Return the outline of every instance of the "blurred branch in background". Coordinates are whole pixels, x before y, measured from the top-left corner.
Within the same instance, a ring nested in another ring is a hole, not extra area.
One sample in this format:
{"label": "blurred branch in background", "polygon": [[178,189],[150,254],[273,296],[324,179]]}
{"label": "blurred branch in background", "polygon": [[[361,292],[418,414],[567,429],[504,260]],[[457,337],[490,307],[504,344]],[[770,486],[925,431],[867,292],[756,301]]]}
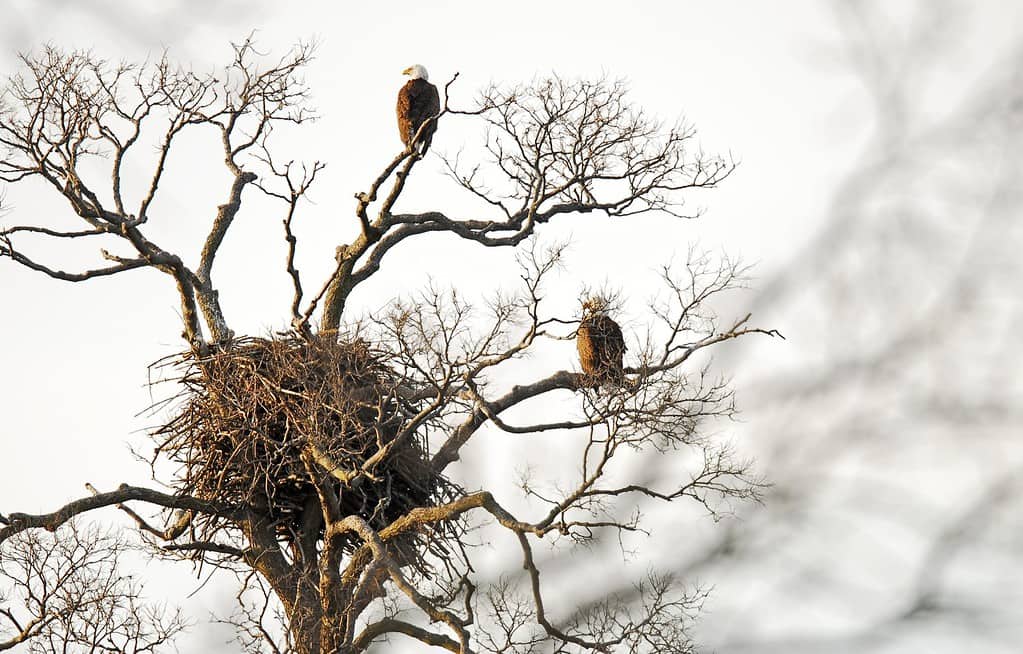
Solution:
{"label": "blurred branch in background", "polygon": [[[847,37],[847,56],[873,101],[873,132],[860,160],[851,163],[818,233],[781,273],[758,284],[754,312],[787,332],[789,360],[745,371],[738,391],[761,470],[775,486],[765,502],[717,531],[709,548],[693,554],[686,572],[716,581],[701,641],[721,654],[747,652],[1015,651],[1023,637],[1020,608],[1023,555],[1020,509],[1023,504],[1023,385],[1020,381],[1023,347],[1015,336],[1023,327],[1023,301],[1020,296],[1020,115],[1023,42],[967,87],[958,51],[985,35],[970,31],[963,5],[916,3],[912,12],[897,17],[888,3],[836,3],[836,16]],[[732,351],[738,364],[762,366],[772,353],[750,341]]]}

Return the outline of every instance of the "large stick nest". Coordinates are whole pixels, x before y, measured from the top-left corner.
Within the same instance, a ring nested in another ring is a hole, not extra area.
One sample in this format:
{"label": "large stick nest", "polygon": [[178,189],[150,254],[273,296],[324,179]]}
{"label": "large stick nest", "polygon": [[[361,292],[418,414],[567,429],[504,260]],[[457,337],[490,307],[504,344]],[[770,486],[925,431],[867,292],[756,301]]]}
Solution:
{"label": "large stick nest", "polygon": [[[270,518],[281,538],[294,539],[312,529],[322,530],[321,503],[314,479],[338,501],[343,515],[359,514],[378,530],[415,507],[431,506],[452,493],[455,487],[430,469],[423,427],[407,430],[408,419],[419,411],[401,377],[389,366],[386,354],[373,349],[363,340],[340,341],[334,338],[283,336],[271,339],[239,339],[215,354],[201,358],[185,355],[177,361],[184,367],[182,406],[167,424],[157,429],[158,451],[180,466],[175,489],[198,498],[249,507]],[[205,537],[228,526],[213,518],[196,517]]]}

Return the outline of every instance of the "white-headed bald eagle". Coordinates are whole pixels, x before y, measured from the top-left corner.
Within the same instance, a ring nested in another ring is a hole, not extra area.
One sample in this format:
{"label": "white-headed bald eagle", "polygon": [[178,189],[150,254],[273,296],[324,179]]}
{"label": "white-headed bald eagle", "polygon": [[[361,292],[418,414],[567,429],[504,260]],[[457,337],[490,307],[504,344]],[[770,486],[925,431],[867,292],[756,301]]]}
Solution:
{"label": "white-headed bald eagle", "polygon": [[608,314],[606,301],[599,298],[589,298],[583,304],[583,315],[578,328],[576,342],[583,372],[590,378],[594,387],[610,382],[620,383],[624,380],[623,365],[623,356],[626,348],[621,328]]}
{"label": "white-headed bald eagle", "polygon": [[[436,116],[440,111],[440,100],[437,88],[428,81],[428,73],[422,65],[416,64],[404,70],[402,75],[407,75],[411,78],[399,91],[396,110],[400,139],[408,147],[424,122],[428,119]],[[436,128],[436,121],[429,124],[419,136],[416,144],[420,154],[424,154],[429,146]]]}

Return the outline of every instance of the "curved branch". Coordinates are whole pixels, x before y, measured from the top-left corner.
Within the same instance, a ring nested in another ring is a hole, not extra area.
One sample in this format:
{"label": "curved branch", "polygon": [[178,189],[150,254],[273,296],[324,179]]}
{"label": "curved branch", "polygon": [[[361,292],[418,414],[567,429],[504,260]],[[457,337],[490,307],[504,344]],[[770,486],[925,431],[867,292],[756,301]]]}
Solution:
{"label": "curved branch", "polygon": [[458,453],[461,448],[488,419],[487,412],[497,414],[527,399],[555,390],[576,390],[584,379],[582,375],[565,371],[559,371],[546,378],[529,385],[515,386],[503,396],[489,403],[488,408],[478,407],[453,431],[431,460],[431,467],[435,473],[439,473],[451,463],[459,458]]}
{"label": "curved branch", "polygon": [[228,230],[241,206],[241,195],[246,185],[256,180],[258,176],[253,173],[239,170],[235,175],[229,194],[228,201],[218,207],[216,218],[202,250],[200,264],[196,271],[196,276],[202,284],[208,286],[210,282],[210,275],[215,256]]}
{"label": "curved branch", "polygon": [[354,532],[364,541],[371,552],[375,561],[386,569],[393,583],[433,621],[446,623],[459,636],[459,654],[470,654],[469,635],[465,628],[465,621],[449,611],[439,608],[427,597],[421,594],[403,575],[400,568],[388,552],[380,535],[370,527],[364,519],[356,515],[349,515],[341,521],[330,526],[326,538],[331,538],[343,532]]}
{"label": "curved branch", "polygon": [[167,508],[188,510],[206,514],[220,516],[234,520],[241,520],[242,513],[236,508],[187,496],[171,495],[150,489],[122,484],[117,490],[105,493],[100,493],[71,502],[51,513],[37,515],[21,513],[11,513],[6,516],[8,525],[0,529],[0,544],[15,534],[30,529],[41,528],[52,532],[75,516],[97,509],[120,504],[124,502],[136,500]]}
{"label": "curved branch", "polygon": [[387,618],[368,625],[353,641],[353,648],[357,651],[363,650],[370,646],[375,639],[389,633],[398,633],[408,636],[428,645],[442,648],[455,653],[460,652],[460,643],[442,634],[438,634],[407,622],[391,618]]}
{"label": "curved branch", "polygon": [[0,257],[6,256],[21,265],[32,270],[43,273],[51,278],[75,283],[112,275],[134,269],[151,266],[149,262],[143,259],[131,259],[110,267],[88,270],[81,272],[68,272],[61,270],[56,270],[35,261],[13,249],[9,240],[5,238],[1,240],[6,244],[0,246]]}
{"label": "curved branch", "polygon": [[760,334],[785,340],[784,335],[776,329],[751,328],[743,327],[747,324],[753,315],[748,313],[742,318],[738,320],[729,328],[722,332],[711,334],[697,341],[678,348],[681,354],[673,359],[664,358],[664,362],[658,364],[624,368],[623,372],[631,374],[638,374],[644,377],[676,368],[688,360],[695,352],[719,343],[751,334]]}

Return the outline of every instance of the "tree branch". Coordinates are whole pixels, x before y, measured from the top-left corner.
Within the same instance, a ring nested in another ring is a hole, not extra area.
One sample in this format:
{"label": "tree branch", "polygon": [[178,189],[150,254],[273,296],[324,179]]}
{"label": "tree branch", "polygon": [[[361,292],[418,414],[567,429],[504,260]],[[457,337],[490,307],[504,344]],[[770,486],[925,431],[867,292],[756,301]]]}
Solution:
{"label": "tree branch", "polygon": [[105,493],[100,493],[71,502],[51,513],[35,515],[20,513],[11,513],[7,515],[8,525],[0,529],[0,544],[14,535],[28,529],[42,528],[52,532],[75,516],[97,509],[134,500],[141,501],[168,508],[189,510],[238,520],[240,513],[236,508],[186,496],[170,495],[150,489],[122,484],[117,490]]}
{"label": "tree branch", "polygon": [[459,653],[461,649],[460,643],[442,634],[438,634],[404,621],[391,618],[387,618],[370,624],[365,627],[353,641],[353,650],[361,651],[369,647],[374,640],[389,633],[399,633],[410,637],[430,646],[440,647],[452,652]]}

